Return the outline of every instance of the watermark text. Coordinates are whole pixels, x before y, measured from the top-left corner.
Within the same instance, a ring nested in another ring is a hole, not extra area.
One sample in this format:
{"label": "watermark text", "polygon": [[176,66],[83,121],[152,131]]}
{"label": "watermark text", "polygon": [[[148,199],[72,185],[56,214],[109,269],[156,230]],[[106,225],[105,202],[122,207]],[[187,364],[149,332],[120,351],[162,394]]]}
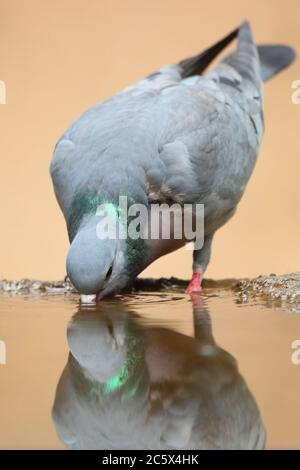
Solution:
{"label": "watermark text", "polygon": [[0,365],[5,365],[6,363],[6,343],[2,340],[0,340]]}
{"label": "watermark text", "polygon": [[294,350],[291,356],[291,360],[292,364],[297,365],[299,365],[300,363],[300,340],[296,339],[298,340],[294,340],[291,345],[292,349]]}
{"label": "watermark text", "polygon": [[6,86],[4,81],[2,80],[0,80],[0,104],[6,104]]}
{"label": "watermark text", "polygon": [[97,237],[102,240],[105,239],[125,239],[129,238],[132,240],[142,239],[146,240],[180,240],[185,244],[188,249],[192,249],[188,242],[194,242],[194,249],[202,249],[204,242],[204,204],[184,204],[174,203],[170,205],[166,203],[145,205],[138,203],[128,204],[127,196],[120,196],[118,204],[106,203],[98,205],[96,214],[100,219],[96,228]]}
{"label": "watermark text", "polygon": [[294,90],[292,94],[292,103],[296,105],[299,105],[300,103],[300,80],[296,80],[292,82],[292,89]]}

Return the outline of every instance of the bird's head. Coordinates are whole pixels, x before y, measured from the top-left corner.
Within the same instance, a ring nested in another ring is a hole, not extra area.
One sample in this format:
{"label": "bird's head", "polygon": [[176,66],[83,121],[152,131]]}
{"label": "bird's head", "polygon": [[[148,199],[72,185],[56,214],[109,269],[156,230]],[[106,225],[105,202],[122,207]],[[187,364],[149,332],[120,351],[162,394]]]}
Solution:
{"label": "bird's head", "polygon": [[99,217],[94,216],[81,226],[73,239],[68,252],[66,264],[67,273],[73,285],[80,294],[91,295],[96,295],[99,300],[107,295],[116,293],[123,289],[141,270],[143,254],[138,240],[130,240],[126,237],[120,235],[119,231],[112,233],[108,233],[111,228],[116,226],[113,222],[104,237],[101,232],[102,226]]}

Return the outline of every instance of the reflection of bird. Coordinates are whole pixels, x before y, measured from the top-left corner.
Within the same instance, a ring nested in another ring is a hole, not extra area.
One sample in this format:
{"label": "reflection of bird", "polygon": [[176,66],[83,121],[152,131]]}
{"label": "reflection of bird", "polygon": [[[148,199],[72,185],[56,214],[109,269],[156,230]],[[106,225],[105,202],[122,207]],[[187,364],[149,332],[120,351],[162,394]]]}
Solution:
{"label": "reflection of bird", "polygon": [[[232,216],[253,170],[263,133],[262,100],[262,81],[270,78],[293,61],[295,52],[284,46],[255,46],[249,24],[244,22],[240,28],[199,55],[162,69],[89,110],[73,123],[56,145],[51,165],[51,173],[57,198],[66,218],[71,244],[67,259],[67,272],[72,282],[80,293],[100,296],[119,291],[149,264],[159,257],[182,246],[188,239],[177,239],[172,228],[169,241],[164,239],[161,226],[153,228],[159,238],[144,240],[140,237],[117,237],[112,230],[106,240],[96,237],[96,227],[105,216],[96,215],[97,206],[105,203],[110,209],[105,217],[112,227],[121,220],[119,196],[128,196],[128,204],[135,203],[144,204],[150,221],[154,202],[171,204],[200,203],[205,205],[205,228],[203,248],[194,250],[193,276],[188,291],[199,291],[203,274],[209,261],[212,238],[216,230]],[[209,64],[237,35],[238,39],[237,49],[223,60],[211,73],[201,75]],[[128,231],[128,218],[124,226]]]}
{"label": "reflection of bird", "polygon": [[127,310],[123,303],[102,304],[102,309],[80,309],[68,327],[69,359],[58,384],[53,411],[53,419],[59,436],[68,447],[75,449],[258,449],[264,446],[265,434],[259,411],[253,397],[239,373],[235,359],[228,353],[216,345],[212,335],[210,318],[206,309],[199,305],[199,299],[193,299],[195,339],[166,328],[141,325],[138,316]]}

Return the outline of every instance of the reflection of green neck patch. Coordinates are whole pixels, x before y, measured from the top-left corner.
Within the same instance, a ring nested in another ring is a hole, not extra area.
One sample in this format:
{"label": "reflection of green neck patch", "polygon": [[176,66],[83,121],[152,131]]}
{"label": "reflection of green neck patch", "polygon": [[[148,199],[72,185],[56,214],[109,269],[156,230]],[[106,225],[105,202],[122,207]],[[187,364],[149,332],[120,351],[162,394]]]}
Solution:
{"label": "reflection of green neck patch", "polygon": [[[131,333],[128,332],[128,336],[126,337],[127,351],[126,361],[117,375],[102,383],[95,380],[88,380],[84,375],[81,366],[71,354],[71,359],[70,363],[71,367],[71,371],[73,378],[82,391],[82,385],[84,388],[84,395],[91,401],[96,401],[100,398],[108,397],[122,390],[121,395],[122,400],[133,398],[139,390],[145,379],[145,374],[146,370],[144,362],[144,357],[143,350],[140,349],[142,346],[140,337],[135,332]],[[72,373],[73,369],[74,369],[75,374]]]}
{"label": "reflection of green neck patch", "polygon": [[140,346],[138,337],[129,333],[126,339],[127,349],[127,354],[126,361],[117,375],[109,379],[103,384],[101,384],[101,395],[109,395],[114,393],[120,389],[124,388],[122,395],[123,398],[127,399],[133,397],[137,393],[142,376],[136,373],[142,364],[143,356],[138,351]]}
{"label": "reflection of green neck patch", "polygon": [[119,389],[127,382],[129,374],[129,370],[127,364],[125,364],[121,369],[118,375],[109,379],[103,384],[102,389],[104,394],[109,394],[114,392]]}
{"label": "reflection of green neck patch", "polygon": [[130,385],[129,383],[130,379],[135,375],[137,370],[141,365],[141,361],[143,360],[143,356],[137,352],[140,346],[138,337],[133,334],[128,333],[126,340],[127,348],[127,354],[126,361],[117,375],[107,380],[102,386],[102,394],[107,395],[115,392],[123,387],[127,385],[123,392],[122,396],[125,398],[131,398],[137,392],[141,377],[140,374]]}

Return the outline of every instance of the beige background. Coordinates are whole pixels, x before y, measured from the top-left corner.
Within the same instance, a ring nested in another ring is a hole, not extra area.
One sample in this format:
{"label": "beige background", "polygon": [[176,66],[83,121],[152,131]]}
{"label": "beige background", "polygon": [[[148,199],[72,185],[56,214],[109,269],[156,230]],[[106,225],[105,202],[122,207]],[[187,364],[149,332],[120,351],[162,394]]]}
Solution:
{"label": "beige background", "polygon": [[[175,62],[206,47],[235,27],[245,18],[251,19],[257,42],[279,42],[291,44],[300,51],[300,0],[216,0],[212,2],[205,0],[29,0],[0,0],[0,79],[5,81],[7,89],[7,105],[0,105],[0,165],[1,215],[0,277],[15,278],[24,277],[57,278],[65,275],[65,256],[68,244],[64,221],[55,200],[48,171],[51,154],[56,141],[70,122],[89,106],[105,98],[164,64]],[[300,78],[300,61],[265,87],[265,110],[267,130],[257,167],[234,219],[217,234],[208,275],[214,277],[227,277],[299,270],[300,204],[300,105],[293,105],[291,99],[293,81]],[[146,271],[147,275],[164,275],[189,276],[191,252],[183,250],[158,261]]]}

